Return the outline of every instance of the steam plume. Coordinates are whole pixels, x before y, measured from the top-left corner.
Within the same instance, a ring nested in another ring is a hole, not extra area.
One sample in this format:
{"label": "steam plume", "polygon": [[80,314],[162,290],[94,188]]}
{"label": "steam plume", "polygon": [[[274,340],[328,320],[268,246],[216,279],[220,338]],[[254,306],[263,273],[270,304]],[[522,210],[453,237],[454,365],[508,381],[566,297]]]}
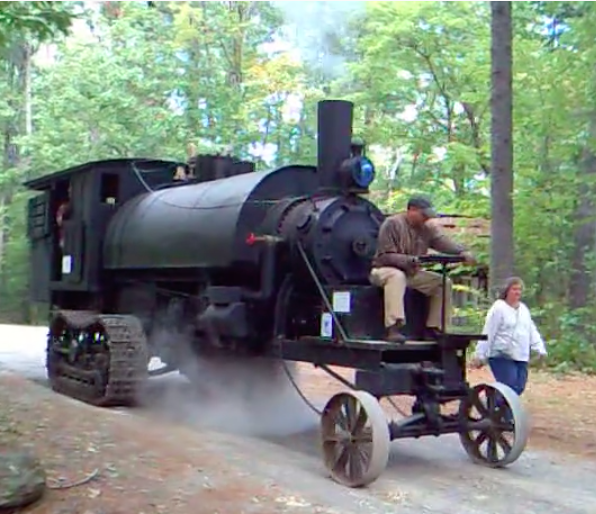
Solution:
{"label": "steam plume", "polygon": [[273,5],[281,11],[286,25],[287,40],[298,50],[303,61],[311,68],[319,72],[328,79],[338,79],[347,73],[346,64],[346,59],[341,47],[342,39],[348,34],[349,24],[360,15],[364,14],[366,6],[364,1],[273,1]]}

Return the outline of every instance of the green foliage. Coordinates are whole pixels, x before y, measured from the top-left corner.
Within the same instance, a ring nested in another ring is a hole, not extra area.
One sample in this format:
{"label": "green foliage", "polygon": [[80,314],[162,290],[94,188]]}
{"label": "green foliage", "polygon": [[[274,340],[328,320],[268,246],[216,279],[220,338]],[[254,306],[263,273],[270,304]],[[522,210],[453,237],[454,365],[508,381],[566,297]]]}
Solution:
{"label": "green foliage", "polygon": [[6,46],[15,35],[24,34],[39,40],[48,40],[59,34],[66,34],[73,19],[73,7],[81,2],[25,1],[5,1],[0,4],[0,47]]}
{"label": "green foliage", "polygon": [[[282,2],[158,2],[153,9],[140,2],[117,2],[96,12],[80,14],[86,23],[65,39],[53,37],[68,31],[77,2],[3,2],[0,6],[0,119],[3,137],[3,167],[0,178],[0,315],[17,319],[26,315],[27,264],[24,210],[27,196],[17,184],[28,178],[93,159],[136,155],[183,159],[189,142],[201,151],[230,150],[242,157],[255,158],[260,169],[292,162],[311,163],[315,160],[316,101],[330,95],[355,101],[355,131],[364,138],[379,173],[374,194],[386,212],[399,211],[413,192],[431,194],[440,212],[486,218],[490,211],[490,8],[485,2],[368,2],[329,19],[330,6],[306,6],[295,12]],[[596,181],[583,170],[586,152],[596,151],[593,135],[596,116],[595,63],[596,8],[592,2],[521,2],[514,5],[514,99],[515,245],[516,265],[527,286],[526,297],[549,344],[550,363],[558,369],[596,369],[596,317],[587,304],[583,309],[570,309],[570,292],[578,243],[575,237],[580,192],[596,188]],[[482,325],[490,300],[479,298],[480,306],[468,306],[461,312],[475,331]],[[285,23],[299,21],[301,29],[285,48],[271,42],[288,39]],[[470,242],[483,261],[488,262],[488,241]],[[587,281],[594,281],[596,262],[590,255],[584,260]],[[546,17],[557,18],[545,31]],[[596,212],[581,222],[590,224]]]}

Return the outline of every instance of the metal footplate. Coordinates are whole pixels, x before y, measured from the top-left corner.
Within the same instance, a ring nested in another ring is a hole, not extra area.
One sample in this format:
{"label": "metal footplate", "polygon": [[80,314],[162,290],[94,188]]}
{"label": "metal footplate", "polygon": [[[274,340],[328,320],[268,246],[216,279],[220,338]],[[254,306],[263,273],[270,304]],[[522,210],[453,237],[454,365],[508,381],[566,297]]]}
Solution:
{"label": "metal footplate", "polygon": [[148,351],[145,335],[140,322],[136,317],[127,315],[103,315],[87,311],[58,311],[53,318],[48,336],[47,357],[47,368],[49,380],[54,391],[96,406],[105,406],[128,405],[135,403],[137,393],[148,376]]}

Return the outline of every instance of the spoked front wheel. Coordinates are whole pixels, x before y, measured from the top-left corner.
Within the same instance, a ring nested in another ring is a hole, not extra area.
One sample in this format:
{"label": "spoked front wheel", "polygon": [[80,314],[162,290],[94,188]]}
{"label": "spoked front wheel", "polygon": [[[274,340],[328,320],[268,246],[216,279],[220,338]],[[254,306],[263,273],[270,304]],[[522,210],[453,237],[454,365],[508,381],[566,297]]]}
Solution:
{"label": "spoked front wheel", "polygon": [[495,468],[505,467],[517,460],[525,449],[529,433],[529,420],[518,395],[507,385],[498,382],[490,384],[478,384],[471,389],[467,398],[461,402],[459,415],[462,425],[460,440],[469,457],[476,463]]}
{"label": "spoked front wheel", "polygon": [[378,401],[369,393],[362,391],[347,391],[334,395],[325,406],[321,419],[323,453],[325,465],[332,478],[337,482],[348,487],[361,487],[369,484],[378,478],[385,468],[389,457],[390,437],[388,424],[384,413]]}

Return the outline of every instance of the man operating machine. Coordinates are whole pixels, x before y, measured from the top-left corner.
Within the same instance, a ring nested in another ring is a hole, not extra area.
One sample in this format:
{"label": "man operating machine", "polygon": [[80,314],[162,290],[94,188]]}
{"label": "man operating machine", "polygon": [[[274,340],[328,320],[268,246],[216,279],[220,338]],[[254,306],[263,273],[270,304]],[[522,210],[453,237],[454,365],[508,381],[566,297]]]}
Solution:
{"label": "man operating machine", "polygon": [[[437,216],[430,200],[423,196],[413,196],[408,202],[406,211],[387,217],[381,226],[378,238],[377,249],[373,260],[370,281],[384,290],[384,317],[388,340],[394,342],[404,342],[406,338],[401,329],[405,324],[404,295],[407,287],[415,289],[430,297],[429,313],[426,324],[426,337],[436,337],[440,331],[442,315],[443,295],[443,282],[441,274],[421,269],[417,258],[432,249],[445,254],[460,255],[470,264],[475,262],[473,255],[464,247],[448,238],[439,227],[426,222]],[[447,278],[445,296],[445,326],[449,325],[451,314],[451,281]]]}

